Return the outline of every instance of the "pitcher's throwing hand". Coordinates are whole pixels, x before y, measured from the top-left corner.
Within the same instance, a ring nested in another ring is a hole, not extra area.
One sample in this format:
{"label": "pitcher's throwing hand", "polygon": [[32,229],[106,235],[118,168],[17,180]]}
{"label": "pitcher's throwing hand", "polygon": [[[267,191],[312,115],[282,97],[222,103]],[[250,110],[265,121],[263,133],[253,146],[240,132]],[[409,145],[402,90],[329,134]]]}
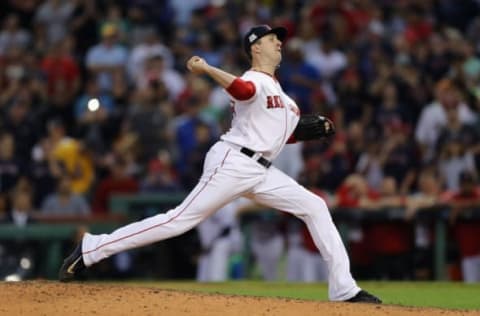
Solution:
{"label": "pitcher's throwing hand", "polygon": [[201,74],[205,73],[206,69],[208,66],[208,65],[204,59],[200,57],[196,56],[194,56],[190,58],[187,63],[187,69],[191,72],[195,74]]}

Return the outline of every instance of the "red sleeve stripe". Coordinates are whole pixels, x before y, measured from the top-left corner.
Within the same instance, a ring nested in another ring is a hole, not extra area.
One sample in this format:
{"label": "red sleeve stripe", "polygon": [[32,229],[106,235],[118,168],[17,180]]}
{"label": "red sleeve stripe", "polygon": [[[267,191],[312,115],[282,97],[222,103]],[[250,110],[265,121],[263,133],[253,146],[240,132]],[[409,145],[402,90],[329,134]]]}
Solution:
{"label": "red sleeve stripe", "polygon": [[233,97],[238,100],[244,101],[249,99],[254,96],[256,91],[255,86],[252,81],[245,81],[239,78],[236,78],[226,89],[227,92]]}

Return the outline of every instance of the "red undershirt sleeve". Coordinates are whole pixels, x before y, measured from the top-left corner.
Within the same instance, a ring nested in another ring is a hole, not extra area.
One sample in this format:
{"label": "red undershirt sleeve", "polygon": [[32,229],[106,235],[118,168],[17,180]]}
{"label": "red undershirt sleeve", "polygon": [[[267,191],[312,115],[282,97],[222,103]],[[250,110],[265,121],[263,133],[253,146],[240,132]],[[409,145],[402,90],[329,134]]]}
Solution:
{"label": "red undershirt sleeve", "polygon": [[290,137],[288,139],[286,143],[288,144],[292,144],[297,142],[297,140],[295,138],[294,134],[292,133]]}
{"label": "red undershirt sleeve", "polygon": [[247,100],[254,96],[256,91],[255,85],[250,81],[246,81],[239,78],[236,78],[226,89],[227,92],[233,97],[238,100],[243,101]]}

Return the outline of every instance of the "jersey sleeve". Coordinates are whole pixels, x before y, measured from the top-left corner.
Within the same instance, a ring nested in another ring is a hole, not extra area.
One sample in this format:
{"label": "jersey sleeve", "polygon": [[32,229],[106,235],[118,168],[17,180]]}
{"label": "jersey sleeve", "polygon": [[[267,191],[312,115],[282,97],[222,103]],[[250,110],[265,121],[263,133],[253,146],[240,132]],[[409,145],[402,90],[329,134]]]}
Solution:
{"label": "jersey sleeve", "polygon": [[237,101],[249,103],[253,102],[256,98],[261,88],[261,84],[259,80],[254,76],[247,73],[240,77],[239,77],[228,87],[225,90],[233,99]]}

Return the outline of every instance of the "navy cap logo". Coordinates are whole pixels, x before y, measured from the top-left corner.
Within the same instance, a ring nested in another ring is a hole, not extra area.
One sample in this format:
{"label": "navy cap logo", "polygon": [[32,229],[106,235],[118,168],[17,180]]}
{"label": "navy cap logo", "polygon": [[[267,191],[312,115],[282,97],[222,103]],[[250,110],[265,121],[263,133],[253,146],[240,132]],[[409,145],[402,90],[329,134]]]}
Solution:
{"label": "navy cap logo", "polygon": [[251,34],[248,38],[250,43],[252,43],[259,37],[255,34]]}

